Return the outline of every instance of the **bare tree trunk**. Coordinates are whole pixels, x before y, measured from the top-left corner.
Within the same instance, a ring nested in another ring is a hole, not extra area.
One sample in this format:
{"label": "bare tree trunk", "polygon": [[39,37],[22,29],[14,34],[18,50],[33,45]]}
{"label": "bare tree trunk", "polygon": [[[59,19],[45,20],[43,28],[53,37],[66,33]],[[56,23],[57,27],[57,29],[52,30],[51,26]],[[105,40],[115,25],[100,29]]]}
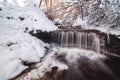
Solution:
{"label": "bare tree trunk", "polygon": [[52,7],[52,0],[50,0],[50,7]]}
{"label": "bare tree trunk", "polygon": [[45,0],[46,11],[47,10],[52,6],[52,0]]}
{"label": "bare tree trunk", "polygon": [[81,8],[82,20],[84,19],[83,16],[83,9],[81,4],[80,8]]}
{"label": "bare tree trunk", "polygon": [[40,0],[39,7],[41,6],[42,2],[42,0]]}
{"label": "bare tree trunk", "polygon": [[81,11],[82,21],[84,19],[83,12],[83,5],[82,1],[78,0],[80,4]]}
{"label": "bare tree trunk", "polygon": [[46,11],[48,8],[48,6],[49,4],[47,0],[45,0]]}

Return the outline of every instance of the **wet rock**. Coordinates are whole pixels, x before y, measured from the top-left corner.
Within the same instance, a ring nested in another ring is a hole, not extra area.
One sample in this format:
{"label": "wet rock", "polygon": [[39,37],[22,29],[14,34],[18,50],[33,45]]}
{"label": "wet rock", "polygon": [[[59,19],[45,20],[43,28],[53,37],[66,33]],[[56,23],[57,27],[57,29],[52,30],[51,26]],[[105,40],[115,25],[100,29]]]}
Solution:
{"label": "wet rock", "polygon": [[26,18],[19,16],[19,19],[22,21]]}
{"label": "wet rock", "polygon": [[8,19],[10,19],[10,17],[5,17]]}
{"label": "wet rock", "polygon": [[0,11],[2,11],[2,8],[0,8]]}

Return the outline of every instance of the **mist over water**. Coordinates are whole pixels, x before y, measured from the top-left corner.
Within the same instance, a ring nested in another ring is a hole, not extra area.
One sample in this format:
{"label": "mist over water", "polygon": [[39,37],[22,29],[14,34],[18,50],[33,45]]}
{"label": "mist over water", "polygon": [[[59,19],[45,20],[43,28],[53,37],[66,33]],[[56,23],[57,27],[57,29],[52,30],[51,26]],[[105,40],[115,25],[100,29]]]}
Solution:
{"label": "mist over water", "polygon": [[118,80],[114,73],[112,71],[104,62],[104,61],[107,57],[106,56],[93,51],[88,50],[84,50],[77,48],[61,48],[59,51],[59,53],[66,54],[65,59],[66,57],[68,67],[69,67],[68,69],[64,71],[63,79],[61,80]]}

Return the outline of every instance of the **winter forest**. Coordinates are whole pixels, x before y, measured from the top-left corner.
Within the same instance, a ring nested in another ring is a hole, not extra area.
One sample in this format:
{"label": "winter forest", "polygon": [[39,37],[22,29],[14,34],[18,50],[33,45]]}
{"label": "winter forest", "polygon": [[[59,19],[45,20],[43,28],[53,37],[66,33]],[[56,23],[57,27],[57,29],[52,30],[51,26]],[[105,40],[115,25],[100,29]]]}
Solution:
{"label": "winter forest", "polygon": [[120,80],[120,0],[0,0],[0,80]]}

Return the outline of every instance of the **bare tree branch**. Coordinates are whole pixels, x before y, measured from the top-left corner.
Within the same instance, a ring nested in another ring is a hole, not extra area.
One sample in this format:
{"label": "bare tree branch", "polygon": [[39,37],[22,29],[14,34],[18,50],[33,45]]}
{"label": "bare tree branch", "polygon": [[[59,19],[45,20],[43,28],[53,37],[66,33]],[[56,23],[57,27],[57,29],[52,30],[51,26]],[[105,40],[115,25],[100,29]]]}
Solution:
{"label": "bare tree branch", "polygon": [[80,4],[81,11],[82,17],[82,21],[84,19],[83,16],[83,5],[82,1],[78,0]]}

